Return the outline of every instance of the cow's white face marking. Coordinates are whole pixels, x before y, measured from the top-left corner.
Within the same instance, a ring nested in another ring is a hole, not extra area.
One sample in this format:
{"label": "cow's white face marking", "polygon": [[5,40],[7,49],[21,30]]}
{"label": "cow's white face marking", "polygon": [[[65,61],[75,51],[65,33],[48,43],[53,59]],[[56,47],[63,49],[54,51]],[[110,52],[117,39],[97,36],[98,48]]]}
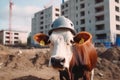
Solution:
{"label": "cow's white face marking", "polygon": [[[69,31],[64,30],[66,31],[62,30],[59,31],[60,30],[58,30],[57,31],[53,31],[52,34],[51,33],[49,40],[50,38],[51,44],[50,46],[51,50],[50,48],[51,52],[51,57],[60,58],[65,58],[65,63],[63,65],[64,67],[69,68],[69,64],[71,60],[72,56],[72,46],[71,39],[73,42],[73,34],[68,30]],[[51,58],[50,60],[50,66],[51,64]]]}

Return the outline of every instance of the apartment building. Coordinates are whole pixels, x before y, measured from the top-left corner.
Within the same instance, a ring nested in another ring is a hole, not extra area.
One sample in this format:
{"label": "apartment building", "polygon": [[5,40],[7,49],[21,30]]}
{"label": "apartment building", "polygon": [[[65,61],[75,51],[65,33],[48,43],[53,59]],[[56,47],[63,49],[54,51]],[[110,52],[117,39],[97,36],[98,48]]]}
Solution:
{"label": "apartment building", "polygon": [[4,45],[14,45],[23,44],[27,44],[28,32],[21,31],[17,31],[13,30],[12,31],[6,30],[1,30],[0,33],[0,43]]}
{"label": "apartment building", "polygon": [[93,36],[93,40],[95,43],[99,43],[100,41],[100,43],[109,42],[115,43],[117,37],[120,37],[120,0],[69,0],[67,1],[61,5],[61,15],[63,15],[68,18],[72,20],[75,26],[75,28],[77,32],[82,31],[86,31],[90,32]]}
{"label": "apartment building", "polygon": [[[39,33],[39,32],[42,33],[48,34],[48,32],[51,28],[51,25],[54,20],[58,17],[60,16],[60,9],[57,7],[51,6],[49,7],[44,9],[34,14],[34,17],[32,19],[32,25],[31,36],[32,36],[34,36],[34,34]],[[34,45],[35,44],[33,38],[33,37],[32,38],[31,43]]]}

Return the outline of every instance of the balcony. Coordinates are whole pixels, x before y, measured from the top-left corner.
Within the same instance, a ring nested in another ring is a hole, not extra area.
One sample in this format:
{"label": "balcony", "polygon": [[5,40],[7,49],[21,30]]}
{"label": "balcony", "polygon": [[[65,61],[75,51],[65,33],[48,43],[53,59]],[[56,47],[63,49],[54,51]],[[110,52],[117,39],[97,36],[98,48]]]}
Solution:
{"label": "balcony", "polygon": [[95,0],[95,4],[98,4],[104,2],[104,0]]}
{"label": "balcony", "polygon": [[103,6],[99,6],[95,8],[95,12],[97,13],[105,11],[104,10],[104,6],[102,5]]}
{"label": "balcony", "polygon": [[96,22],[100,21],[104,21],[104,15],[97,15],[99,16],[95,16],[95,18]]}

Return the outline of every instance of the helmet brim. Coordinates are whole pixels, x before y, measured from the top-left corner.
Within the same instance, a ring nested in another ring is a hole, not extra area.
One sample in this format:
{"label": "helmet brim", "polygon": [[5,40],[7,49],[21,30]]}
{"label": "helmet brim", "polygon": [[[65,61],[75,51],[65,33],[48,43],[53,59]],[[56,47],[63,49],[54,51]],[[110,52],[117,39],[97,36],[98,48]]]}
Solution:
{"label": "helmet brim", "polygon": [[54,28],[50,30],[49,31],[48,33],[50,36],[52,32],[56,30],[70,30],[73,35],[77,34],[75,33],[77,32],[69,28],[63,27],[59,27],[61,28]]}

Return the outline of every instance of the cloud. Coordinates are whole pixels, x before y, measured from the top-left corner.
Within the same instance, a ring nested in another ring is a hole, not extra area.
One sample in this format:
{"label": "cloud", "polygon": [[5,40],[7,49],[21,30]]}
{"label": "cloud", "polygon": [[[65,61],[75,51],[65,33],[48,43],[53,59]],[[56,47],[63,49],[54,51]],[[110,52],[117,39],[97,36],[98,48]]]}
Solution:
{"label": "cloud", "polygon": [[[12,29],[18,30],[31,31],[31,20],[34,15],[34,13],[35,13],[41,10],[42,7],[46,5],[50,3],[48,2],[51,0],[39,0],[33,1],[35,0],[29,0],[31,1],[27,2],[23,0],[13,0],[14,3],[12,11]],[[7,5],[4,4],[4,7],[0,7],[0,29],[5,29],[9,27],[9,4],[8,6],[9,1],[7,1]],[[54,0],[52,4],[51,2],[50,5],[47,6],[53,5],[58,6],[61,2],[61,0]],[[24,3],[20,3],[22,2],[24,1]],[[6,0],[1,1],[3,2]],[[2,6],[1,4],[0,6]]]}
{"label": "cloud", "polygon": [[18,17],[30,16],[34,14],[36,12],[40,10],[40,8],[36,6],[25,6],[27,7],[14,6],[13,9],[13,16],[20,16]]}
{"label": "cloud", "polygon": [[[13,9],[13,16],[12,20],[13,24],[13,29],[15,29],[29,31],[31,30],[31,20],[35,12],[36,12],[40,10],[40,8],[36,6],[25,6],[27,7],[14,6]],[[17,27],[17,28],[16,29],[16,27]]]}
{"label": "cloud", "polygon": [[[38,6],[23,6],[13,5],[12,14],[12,29],[17,30],[27,31],[31,31],[31,20],[34,14],[35,13],[41,10],[40,9]],[[5,7],[2,9],[1,8],[0,15],[0,23],[1,25],[0,26],[5,27],[3,26],[8,27],[9,25],[8,26],[9,22],[9,9],[7,6]]]}

